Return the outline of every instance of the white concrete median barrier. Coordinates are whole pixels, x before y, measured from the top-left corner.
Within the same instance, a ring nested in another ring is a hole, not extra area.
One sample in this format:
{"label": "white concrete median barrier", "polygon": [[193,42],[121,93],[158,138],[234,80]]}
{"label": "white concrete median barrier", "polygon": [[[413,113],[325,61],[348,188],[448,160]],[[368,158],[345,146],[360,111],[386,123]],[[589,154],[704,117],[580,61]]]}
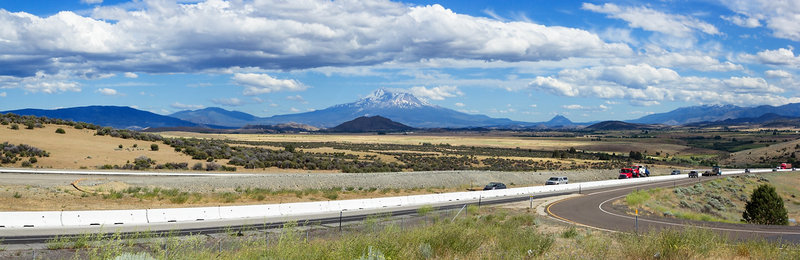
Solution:
{"label": "white concrete median barrier", "polygon": [[61,222],[63,226],[87,226],[98,225],[107,226],[127,224],[144,224],[148,223],[146,210],[142,209],[138,210],[115,210],[93,211],[63,211],[61,215]]}
{"label": "white concrete median barrier", "polygon": [[61,211],[42,211],[40,212],[0,212],[0,228],[25,228],[48,227],[53,227],[62,226],[61,219]]}
{"label": "white concrete median barrier", "polygon": [[147,216],[150,223],[179,222],[190,221],[196,221],[215,220],[220,219],[219,207],[200,207],[196,208],[181,208],[159,209],[147,209]]}

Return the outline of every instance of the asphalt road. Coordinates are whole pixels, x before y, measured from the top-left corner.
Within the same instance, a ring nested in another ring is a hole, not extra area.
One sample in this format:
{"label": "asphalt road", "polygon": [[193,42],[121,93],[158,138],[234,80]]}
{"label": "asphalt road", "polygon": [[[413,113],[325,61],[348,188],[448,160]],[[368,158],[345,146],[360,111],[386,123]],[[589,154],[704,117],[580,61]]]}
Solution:
{"label": "asphalt road", "polygon": [[688,179],[672,182],[665,182],[625,187],[593,192],[580,196],[552,203],[547,207],[547,211],[550,216],[568,223],[598,229],[617,232],[647,232],[651,230],[672,229],[680,229],[691,226],[707,229],[738,239],[758,239],[763,238],[768,240],[792,242],[800,242],[800,226],[777,226],[723,223],[696,221],[648,216],[638,216],[638,231],[637,227],[637,217],[612,206],[613,201],[622,198],[634,190],[687,185],[702,181],[709,181],[719,177],[702,177],[698,179]]}

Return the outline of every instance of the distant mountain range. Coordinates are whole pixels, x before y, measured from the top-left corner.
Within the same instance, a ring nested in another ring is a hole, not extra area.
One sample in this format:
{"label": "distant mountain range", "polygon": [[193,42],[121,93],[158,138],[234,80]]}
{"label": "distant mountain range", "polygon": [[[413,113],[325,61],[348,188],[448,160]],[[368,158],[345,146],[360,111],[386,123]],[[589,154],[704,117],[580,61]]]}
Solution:
{"label": "distant mountain range", "polygon": [[731,105],[708,105],[679,108],[669,112],[649,115],[643,117],[638,119],[625,121],[630,123],[649,124],[683,125],[692,123],[721,121],[729,119],[746,118],[757,118],[766,114],[773,114],[781,116],[792,117],[800,116],[800,103],[793,103],[780,106],[770,106],[766,105],[754,107],[742,107]]}
{"label": "distant mountain range", "polygon": [[391,91],[384,89],[380,89],[355,102],[337,105],[314,111],[261,118],[238,112],[228,111],[217,108],[211,108],[189,111],[183,111],[175,113],[169,116],[200,124],[209,124],[227,126],[241,126],[249,124],[267,125],[291,122],[300,123],[322,128],[330,128],[358,117],[379,115],[409,126],[420,128],[445,127],[451,128],[491,126],[519,124],[528,124],[503,118],[493,118],[483,115],[473,115],[437,106],[420,99],[409,93]]}
{"label": "distant mountain range", "polygon": [[213,125],[209,126],[195,123],[168,116],[161,115],[128,107],[114,106],[88,106],[84,107],[78,107],[49,110],[37,109],[25,109],[6,111],[1,113],[13,113],[19,115],[32,115],[34,116],[56,118],[81,122],[85,122],[103,126],[126,129],[141,129],[157,127],[209,127],[213,128],[218,127]]}
{"label": "distant mountain range", "polygon": [[367,96],[354,102],[332,106],[324,109],[301,113],[260,117],[237,111],[231,111],[214,107],[196,110],[181,111],[167,116],[127,107],[113,106],[93,106],[66,108],[49,110],[37,109],[20,109],[0,112],[27,115],[43,116],[91,123],[103,126],[132,129],[163,128],[200,129],[204,128],[225,129],[242,129],[250,131],[314,131],[318,129],[332,128],[355,118],[379,116],[412,128],[472,128],[525,130],[548,129],[602,129],[609,130],[613,128],[626,129],[630,128],[643,129],[652,127],[675,126],[704,127],[709,126],[758,124],[760,126],[800,126],[796,117],[800,117],[800,103],[776,106],[741,107],[730,105],[708,105],[679,108],[669,112],[648,115],[635,120],[579,123],[573,122],[560,114],[545,122],[524,122],[465,113],[434,105],[409,93],[380,89]]}

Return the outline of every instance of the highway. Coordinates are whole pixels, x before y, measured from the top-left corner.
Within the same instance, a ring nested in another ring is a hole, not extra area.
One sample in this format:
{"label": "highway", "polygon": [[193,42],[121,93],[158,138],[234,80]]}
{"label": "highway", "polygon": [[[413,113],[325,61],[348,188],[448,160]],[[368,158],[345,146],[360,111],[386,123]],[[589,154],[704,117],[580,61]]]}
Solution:
{"label": "highway", "polygon": [[[549,205],[546,210],[549,215],[566,223],[614,232],[636,232],[636,216],[623,212],[623,210],[612,205],[613,201],[624,197],[629,193],[638,189],[645,189],[686,185],[690,185],[699,181],[709,181],[720,177],[715,176],[656,183],[609,189],[600,191],[593,191],[581,196],[555,202]],[[684,228],[688,226],[703,228],[741,239],[764,238],[768,240],[774,240],[800,242],[800,226],[780,226],[758,225],[695,221],[662,217],[638,216],[638,232],[673,228]]]}
{"label": "highway", "polygon": [[[459,208],[467,204],[492,204],[507,203],[528,200],[533,193],[515,193],[491,198],[467,199],[478,197],[470,194],[484,194],[477,192],[461,192],[462,199],[441,200],[437,203],[409,205],[388,205],[352,211],[307,212],[300,214],[279,215],[268,217],[202,219],[187,221],[168,221],[137,224],[108,224],[61,227],[9,228],[0,228],[0,239],[6,244],[42,243],[56,236],[74,236],[88,233],[127,234],[142,232],[189,234],[199,234],[216,233],[239,229],[256,229],[277,228],[288,222],[322,224],[330,225],[342,222],[357,221],[378,214],[389,214],[393,216],[405,216],[417,214],[417,208],[429,205],[441,210]],[[611,202],[626,195],[633,190],[691,184],[698,181],[707,181],[718,177],[703,177],[695,179],[679,176],[663,176],[628,180],[613,180],[576,184],[508,189],[508,191],[539,190],[534,196],[538,198],[577,193],[587,194],[570,199],[555,202],[546,208],[550,216],[568,223],[611,231],[634,232],[634,217],[613,208]],[[651,229],[672,228],[686,225],[701,226],[740,237],[750,237],[754,236],[795,241],[800,241],[800,228],[780,226],[758,226],[738,224],[710,223],[651,217],[639,217],[639,231],[643,232]],[[736,171],[723,174],[738,174],[744,171]],[[602,183],[607,186],[595,186]]]}
{"label": "highway", "polygon": [[[124,236],[134,236],[139,232],[147,232],[154,235],[160,234],[179,235],[193,235],[221,233],[240,230],[257,230],[282,228],[284,224],[291,222],[295,223],[299,226],[310,225],[327,225],[328,227],[361,221],[371,216],[382,215],[389,215],[393,217],[411,216],[417,214],[419,206],[410,206],[385,210],[372,210],[352,212],[341,212],[311,215],[271,218],[258,218],[223,220],[191,222],[157,223],[146,225],[127,225],[106,227],[102,226],[75,227],[65,228],[48,228],[0,230],[0,240],[4,244],[23,244],[44,243],[56,237],[74,237],[90,233],[100,233],[109,236],[117,234]],[[436,210],[457,210],[467,205],[488,205],[509,203],[527,200],[528,196],[514,197],[444,204],[436,205]],[[568,194],[573,192],[556,192],[547,195],[539,196],[539,198]]]}

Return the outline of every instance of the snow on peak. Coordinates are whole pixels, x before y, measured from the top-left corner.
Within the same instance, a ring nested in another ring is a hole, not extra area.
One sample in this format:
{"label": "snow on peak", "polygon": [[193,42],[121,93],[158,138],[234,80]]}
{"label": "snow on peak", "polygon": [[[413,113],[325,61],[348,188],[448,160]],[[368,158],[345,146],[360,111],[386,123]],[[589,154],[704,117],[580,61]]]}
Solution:
{"label": "snow on peak", "polygon": [[352,104],[355,106],[362,108],[418,108],[428,106],[435,106],[428,102],[423,100],[422,100],[411,94],[406,92],[396,91],[381,88],[367,96]]}

